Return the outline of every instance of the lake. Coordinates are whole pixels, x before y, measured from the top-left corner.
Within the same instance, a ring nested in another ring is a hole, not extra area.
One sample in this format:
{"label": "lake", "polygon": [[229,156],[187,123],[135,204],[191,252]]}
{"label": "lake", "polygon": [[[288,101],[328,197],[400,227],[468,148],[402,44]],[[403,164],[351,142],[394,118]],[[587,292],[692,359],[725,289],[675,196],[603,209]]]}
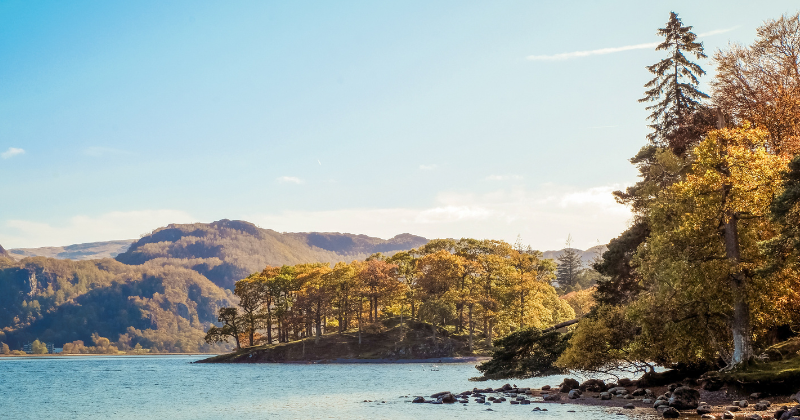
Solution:
{"label": "lake", "polygon": [[[454,418],[487,419],[620,419],[616,412],[604,408],[553,404],[513,405],[506,403],[487,406],[474,403],[445,405],[411,404],[411,397],[445,390],[459,392],[479,387],[498,387],[509,381],[469,382],[469,378],[479,374],[472,364],[256,364],[191,364],[207,356],[74,356],[70,357],[0,357],[0,417],[10,419],[328,419],[412,419],[416,420]],[[557,385],[563,378],[559,376],[510,382],[521,387],[539,387],[545,384]],[[538,405],[550,411],[542,413],[531,413],[532,408]]]}

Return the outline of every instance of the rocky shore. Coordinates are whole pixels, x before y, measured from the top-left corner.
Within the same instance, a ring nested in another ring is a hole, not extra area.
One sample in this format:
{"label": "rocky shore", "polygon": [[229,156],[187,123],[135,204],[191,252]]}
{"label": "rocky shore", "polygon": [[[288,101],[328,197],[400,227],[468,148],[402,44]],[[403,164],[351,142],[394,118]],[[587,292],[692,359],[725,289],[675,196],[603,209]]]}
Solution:
{"label": "rocky shore", "polygon": [[656,418],[746,419],[751,420],[775,419],[780,420],[800,420],[800,391],[792,395],[767,395],[757,392],[741,398],[736,391],[702,384],[680,383],[654,387],[640,387],[636,380],[622,379],[615,383],[609,383],[596,379],[591,379],[581,383],[574,379],[567,378],[557,387],[544,386],[540,389],[519,387],[509,384],[499,388],[476,388],[461,392],[442,391],[428,396],[415,396],[411,403],[444,404],[483,404],[489,406],[503,404],[534,406],[531,411],[547,411],[547,404],[595,405],[619,408],[633,415]]}

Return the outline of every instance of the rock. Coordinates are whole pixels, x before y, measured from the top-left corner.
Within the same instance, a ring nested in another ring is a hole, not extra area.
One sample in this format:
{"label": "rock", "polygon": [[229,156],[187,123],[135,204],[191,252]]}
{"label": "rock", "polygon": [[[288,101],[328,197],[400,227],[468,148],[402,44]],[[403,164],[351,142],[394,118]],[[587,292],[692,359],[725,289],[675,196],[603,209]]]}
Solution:
{"label": "rock", "polygon": [[500,389],[503,391],[508,391],[512,389],[512,387],[511,385],[507,383],[508,384],[503,385]]}
{"label": "rock", "polygon": [[424,403],[427,401],[421,396],[416,396],[412,401],[412,403]]}
{"label": "rock", "polygon": [[634,382],[631,379],[627,378],[623,378],[619,380],[617,385],[620,386],[625,387],[634,386]]}
{"label": "rock", "polygon": [[569,399],[577,399],[581,397],[581,391],[578,389],[574,389],[569,391],[568,396]]}
{"label": "rock", "polygon": [[798,392],[790,397],[790,399],[791,401],[800,403],[800,391],[798,391]]}
{"label": "rock", "polygon": [[446,391],[442,392],[439,392],[431,395],[430,397],[434,399],[438,399],[438,398],[443,396],[447,394],[451,394],[450,392]]}
{"label": "rock", "polygon": [[704,414],[700,416],[702,417],[700,418],[705,419],[716,419],[716,417],[714,415],[710,414]]}
{"label": "rock", "polygon": [[654,398],[655,396],[654,392],[650,389],[645,389],[645,395],[651,398]]}
{"label": "rock", "polygon": [[626,409],[635,409],[635,405],[631,403],[624,405],[623,408]]}
{"label": "rock", "polygon": [[601,393],[600,394],[600,399],[603,400],[611,400],[611,394],[608,392],[603,392]]}
{"label": "rock", "polygon": [[716,378],[705,378],[701,386],[702,389],[710,391],[718,391],[724,386],[724,382]]}
{"label": "rock", "polygon": [[543,400],[546,401],[559,401],[561,400],[561,396],[558,394],[552,394],[548,395],[543,395]]}
{"label": "rock", "polygon": [[633,391],[631,395],[636,396],[641,396],[645,395],[645,390],[641,388],[637,388],[637,389]]}
{"label": "rock", "polygon": [[731,411],[725,411],[722,416],[724,420],[725,419],[734,419],[735,416],[734,415]]}
{"label": "rock", "polygon": [[745,419],[750,420],[762,420],[762,416],[758,415],[760,414],[753,413],[746,416]]}
{"label": "rock", "polygon": [[549,390],[552,388],[548,385],[545,385],[541,387],[541,390]]}
{"label": "rock", "polygon": [[653,400],[648,398],[646,398],[642,400],[642,403],[647,404],[652,404],[653,402]]}
{"label": "rock", "polygon": [[661,399],[657,399],[653,404],[653,408],[658,408],[658,407],[663,405],[665,406],[669,406],[667,400]]}
{"label": "rock", "polygon": [[708,414],[712,412],[713,410],[713,408],[709,405],[699,405],[697,408],[697,414],[701,414],[700,415],[704,414]]}
{"label": "rock", "polygon": [[749,406],[749,404],[747,400],[741,400],[737,402],[734,403],[737,405],[741,408],[744,408]]}
{"label": "rock", "polygon": [[570,378],[565,378],[561,384],[559,386],[559,391],[562,393],[568,393],[570,390],[575,389],[579,389],[580,385],[578,381],[574,379]]}
{"label": "rock", "polygon": [[458,400],[457,399],[453,394],[448,392],[444,395],[440,396],[437,400],[443,402],[441,403],[450,404],[454,403]]}
{"label": "rock", "polygon": [[516,405],[520,404],[520,402],[518,401],[513,400],[509,402],[511,403],[509,404]]}
{"label": "rock", "polygon": [[526,399],[525,400],[521,400],[520,403],[524,405],[527,405],[531,403],[531,401]]}
{"label": "rock", "polygon": [[788,420],[792,418],[793,417],[800,417],[800,406],[798,406],[790,409],[789,408],[785,409],[781,416],[780,415],[780,420]]}
{"label": "rock", "polygon": [[669,407],[663,411],[662,416],[664,418],[679,418],[680,414],[678,410],[673,407]]}
{"label": "rock", "polygon": [[628,394],[625,395],[621,398],[626,399],[633,399],[634,397]]}
{"label": "rock", "polygon": [[759,399],[763,398],[764,394],[760,392],[755,392],[751,394],[750,393],[750,398],[753,399]]}
{"label": "rock", "polygon": [[725,407],[725,410],[733,412],[736,412],[740,410],[740,407],[737,405],[732,405],[734,406],[729,406]]}
{"label": "rock", "polygon": [[754,411],[765,411],[767,410],[769,406],[760,402],[755,404],[754,405],[753,407]]}
{"label": "rock", "polygon": [[772,406],[771,405],[771,402],[767,400],[762,400],[757,403],[765,405],[768,407]]}
{"label": "rock", "polygon": [[603,380],[595,379],[590,379],[579,385],[579,389],[582,391],[597,392],[603,392],[607,390],[607,387]]}
{"label": "rock", "polygon": [[670,384],[668,387],[669,392],[671,392],[677,389],[677,388],[681,386],[678,384],[672,383],[674,384]]}
{"label": "rock", "polygon": [[669,406],[681,410],[697,409],[698,408],[700,395],[697,390],[687,387],[678,387],[673,392],[669,400]]}

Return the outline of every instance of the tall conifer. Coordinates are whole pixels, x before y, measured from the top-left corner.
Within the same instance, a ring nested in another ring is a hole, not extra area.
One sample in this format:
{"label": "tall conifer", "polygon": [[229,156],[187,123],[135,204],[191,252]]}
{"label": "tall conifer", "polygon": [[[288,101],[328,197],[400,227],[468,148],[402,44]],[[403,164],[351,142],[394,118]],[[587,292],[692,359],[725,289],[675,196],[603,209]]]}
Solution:
{"label": "tall conifer", "polygon": [[645,85],[646,95],[638,101],[654,103],[646,108],[652,112],[648,118],[653,123],[649,126],[654,130],[647,137],[654,145],[662,147],[670,146],[673,150],[681,154],[685,147],[681,145],[675,145],[675,136],[679,137],[682,126],[692,124],[690,118],[701,106],[701,101],[709,96],[698,89],[698,77],[704,75],[705,71],[697,64],[689,60],[686,55],[692,55],[697,59],[706,58],[702,43],[695,42],[697,37],[691,30],[693,26],[683,26],[682,21],[675,12],[671,12],[669,20],[665,28],[658,29],[657,34],[666,39],[656,47],[657,51],[669,51],[669,56],[646,68],[656,76]]}

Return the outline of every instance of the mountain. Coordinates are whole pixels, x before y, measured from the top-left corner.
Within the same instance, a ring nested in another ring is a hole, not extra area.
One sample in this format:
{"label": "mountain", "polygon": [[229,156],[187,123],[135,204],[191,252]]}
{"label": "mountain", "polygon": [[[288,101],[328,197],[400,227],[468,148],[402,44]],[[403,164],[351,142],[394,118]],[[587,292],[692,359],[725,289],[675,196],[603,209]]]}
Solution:
{"label": "mountain", "polygon": [[[597,245],[586,250],[582,250],[573,248],[578,252],[585,267],[589,267],[593,259],[597,257],[601,257],[603,253],[607,250],[607,245]],[[557,258],[567,249],[543,251],[544,258],[548,258],[553,259],[558,262]]]}
{"label": "mountain", "polygon": [[16,258],[33,257],[39,256],[52,258],[76,260],[86,260],[106,258],[113,258],[126,251],[136,240],[130,239],[128,240],[119,240],[78,244],[58,247],[24,248],[10,249],[9,253]]}
{"label": "mountain", "polygon": [[116,260],[129,265],[139,265],[150,261],[184,267],[198,272],[219,286],[231,290],[236,281],[269,265],[289,265],[311,262],[322,262],[335,263],[341,261],[361,260],[374,253],[379,252],[388,254],[421,246],[429,241],[425,238],[404,233],[387,240],[361,235],[337,233],[280,233],[273,230],[260,228],[249,222],[223,219],[212,223],[172,224],[156,230],[133,243],[127,251],[116,256]]}
{"label": "mountain", "polygon": [[0,244],[0,257],[11,258],[11,256]]}

